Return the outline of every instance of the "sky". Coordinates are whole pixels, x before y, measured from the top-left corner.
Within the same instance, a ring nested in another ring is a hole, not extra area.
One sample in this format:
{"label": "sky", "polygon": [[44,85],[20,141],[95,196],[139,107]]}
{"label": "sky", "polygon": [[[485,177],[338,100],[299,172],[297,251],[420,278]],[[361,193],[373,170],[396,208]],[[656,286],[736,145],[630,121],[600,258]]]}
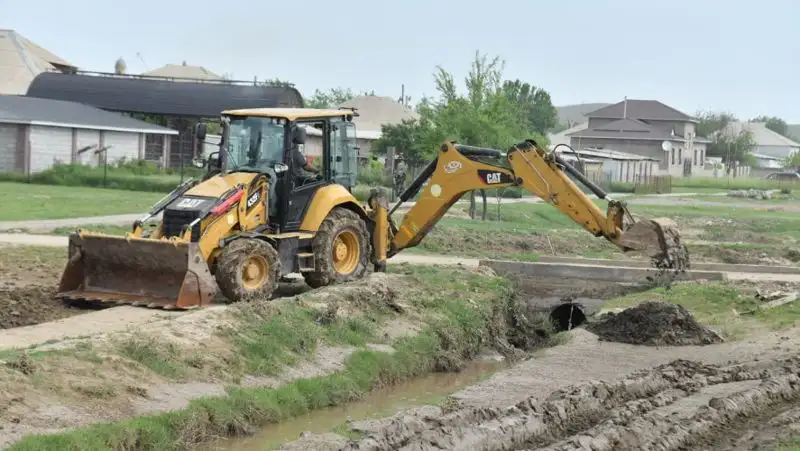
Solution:
{"label": "sky", "polygon": [[555,105],[589,102],[616,102],[624,99],[656,99],[692,115],[701,110],[729,111],[744,119],[763,114],[779,116],[791,123],[800,123],[800,25],[800,3],[796,0],[680,0],[662,1],[622,0],[495,0],[490,2],[471,0],[352,0],[345,2],[306,0],[295,4],[283,1],[135,0],[0,0],[0,28],[9,28],[85,70],[112,71],[116,60],[122,56],[130,73],[140,73],[169,63],[197,65],[244,80],[276,78],[293,82],[306,98],[316,90],[341,87],[399,98],[403,84],[412,101],[436,94],[432,76],[439,65],[463,81],[476,51],[505,61],[505,78],[517,78],[548,90]]}

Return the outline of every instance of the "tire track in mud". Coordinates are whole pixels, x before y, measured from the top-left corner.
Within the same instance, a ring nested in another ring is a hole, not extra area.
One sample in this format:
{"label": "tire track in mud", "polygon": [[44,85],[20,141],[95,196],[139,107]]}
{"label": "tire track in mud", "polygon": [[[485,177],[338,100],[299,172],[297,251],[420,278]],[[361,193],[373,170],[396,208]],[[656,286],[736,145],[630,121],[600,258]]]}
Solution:
{"label": "tire track in mud", "polygon": [[[638,372],[614,383],[592,381],[556,391],[542,402],[532,397],[506,408],[458,408],[448,413],[400,414],[377,430],[370,431],[363,439],[349,442],[342,450],[421,450],[444,449],[521,450],[621,450],[752,449],[757,445],[773,441],[792,431],[787,425],[799,425],[800,411],[795,404],[800,398],[800,357],[796,356],[789,359],[723,367],[685,360],[677,360],[650,370]],[[758,435],[763,424],[772,424],[772,433]]]}

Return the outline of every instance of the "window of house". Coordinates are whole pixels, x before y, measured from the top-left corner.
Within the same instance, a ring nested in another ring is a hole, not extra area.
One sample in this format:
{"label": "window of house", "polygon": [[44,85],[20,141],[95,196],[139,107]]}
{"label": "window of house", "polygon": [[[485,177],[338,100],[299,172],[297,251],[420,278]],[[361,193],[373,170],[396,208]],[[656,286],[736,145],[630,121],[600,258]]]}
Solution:
{"label": "window of house", "polygon": [[682,157],[682,148],[679,148],[678,151],[678,162],[681,163],[683,162]]}
{"label": "window of house", "polygon": [[698,151],[699,150],[695,149],[693,151],[693,160],[692,162],[693,166],[697,166],[698,162]]}
{"label": "window of house", "polygon": [[676,164],[676,152],[674,148],[672,149],[671,150],[671,164],[674,165]]}

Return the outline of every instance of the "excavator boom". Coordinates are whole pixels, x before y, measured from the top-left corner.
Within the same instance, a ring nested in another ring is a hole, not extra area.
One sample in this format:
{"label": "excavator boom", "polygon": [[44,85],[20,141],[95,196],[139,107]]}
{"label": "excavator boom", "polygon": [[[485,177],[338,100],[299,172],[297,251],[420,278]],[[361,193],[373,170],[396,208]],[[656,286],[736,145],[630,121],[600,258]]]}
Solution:
{"label": "excavator boom", "polygon": [[[640,251],[648,253],[658,268],[688,269],[688,255],[674,223],[667,219],[634,219],[624,202],[610,199],[607,194],[557,154],[540,149],[534,141],[529,140],[511,147],[505,155],[508,165],[504,166],[481,161],[481,157],[500,161],[505,154],[499,150],[448,143],[443,144],[438,155],[401,195],[397,204],[388,214],[380,211],[385,203],[374,194],[370,200],[378,226],[373,238],[376,255],[376,265],[379,269],[385,265],[385,258],[390,257],[405,249],[418,245],[431,229],[464,194],[474,190],[518,186],[523,188],[558,209],[594,236],[605,238],[625,251]],[[422,193],[397,228],[390,215],[403,203],[417,195],[422,189]],[[583,184],[600,199],[608,200],[608,211],[604,212],[578,187],[573,178]]]}

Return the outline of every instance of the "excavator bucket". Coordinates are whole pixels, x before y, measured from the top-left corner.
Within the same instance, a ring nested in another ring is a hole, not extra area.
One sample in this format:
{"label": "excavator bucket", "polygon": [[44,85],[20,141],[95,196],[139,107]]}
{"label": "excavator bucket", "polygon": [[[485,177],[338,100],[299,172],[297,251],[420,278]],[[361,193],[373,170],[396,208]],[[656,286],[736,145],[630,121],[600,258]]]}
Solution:
{"label": "excavator bucket", "polygon": [[665,269],[684,270],[689,269],[689,260],[688,251],[681,239],[680,233],[675,222],[667,218],[649,219],[639,218],[624,231],[620,240],[619,244],[631,250],[645,252],[650,256],[657,267]]}
{"label": "excavator bucket", "polygon": [[131,238],[78,231],[69,236],[69,259],[61,279],[57,296],[62,299],[140,305],[156,308],[175,309],[191,309],[209,304],[217,291],[217,285],[198,249],[197,243],[191,243],[157,239]]}

